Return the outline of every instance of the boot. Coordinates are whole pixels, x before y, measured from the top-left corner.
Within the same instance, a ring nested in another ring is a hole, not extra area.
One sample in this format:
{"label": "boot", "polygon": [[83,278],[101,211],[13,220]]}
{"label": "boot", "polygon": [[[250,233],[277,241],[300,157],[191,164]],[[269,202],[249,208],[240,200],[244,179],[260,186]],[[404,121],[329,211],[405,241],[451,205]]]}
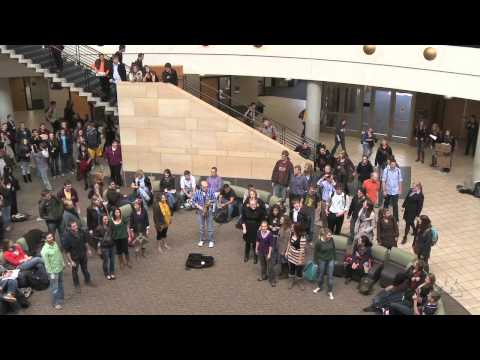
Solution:
{"label": "boot", "polygon": [[29,174],[31,173],[27,174],[28,180],[30,182],[32,182],[31,174]]}
{"label": "boot", "polygon": [[303,277],[297,277],[296,280],[299,287],[302,292],[303,290],[304,292],[305,288],[303,284]]}
{"label": "boot", "polygon": [[28,181],[27,176],[25,175],[23,175],[24,182],[27,183]]}
{"label": "boot", "polygon": [[289,283],[288,289],[292,289],[295,283],[295,277],[293,276],[288,277],[290,278]]}

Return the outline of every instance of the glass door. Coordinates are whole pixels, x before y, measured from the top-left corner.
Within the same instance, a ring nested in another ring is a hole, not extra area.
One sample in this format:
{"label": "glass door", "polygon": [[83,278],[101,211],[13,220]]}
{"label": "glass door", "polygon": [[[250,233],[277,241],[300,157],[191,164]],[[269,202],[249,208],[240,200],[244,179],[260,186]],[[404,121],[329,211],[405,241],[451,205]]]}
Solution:
{"label": "glass door", "polygon": [[373,120],[371,126],[373,129],[374,133],[389,137],[389,127],[391,110],[392,90],[383,90],[375,89],[374,94],[374,109]]}
{"label": "glass door", "polygon": [[401,140],[408,140],[410,135],[411,121],[411,112],[413,96],[411,93],[395,92],[395,107],[393,119],[392,130],[392,137]]}

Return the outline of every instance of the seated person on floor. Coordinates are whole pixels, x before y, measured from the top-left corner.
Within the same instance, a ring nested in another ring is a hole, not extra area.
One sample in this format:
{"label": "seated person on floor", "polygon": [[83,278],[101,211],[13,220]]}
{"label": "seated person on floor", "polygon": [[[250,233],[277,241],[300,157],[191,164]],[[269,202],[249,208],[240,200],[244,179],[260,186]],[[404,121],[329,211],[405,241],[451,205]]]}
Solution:
{"label": "seated person on floor", "polygon": [[354,246],[351,256],[347,256],[344,261],[345,267],[345,284],[348,284],[351,280],[354,274],[361,278],[366,275],[367,275],[371,268],[373,259],[372,254],[372,244],[369,239],[367,235],[362,235],[360,239]]}
{"label": "seated person on floor", "polygon": [[171,209],[175,209],[176,201],[176,194],[175,179],[172,175],[170,170],[165,168],[164,173],[164,174],[160,182],[160,192],[165,193],[167,197],[167,200]]}
{"label": "seated person on floor", "polygon": [[191,203],[196,190],[196,181],[195,177],[191,174],[189,170],[185,170],[183,175],[180,180],[180,186],[181,190],[180,194],[181,208],[190,208],[192,207]]}
{"label": "seated person on floor", "polygon": [[35,257],[27,256],[24,251],[22,247],[18,244],[13,243],[13,241],[9,240],[5,240],[3,243],[4,258],[7,263],[13,267],[17,269],[24,270],[30,270],[34,268],[42,270],[44,267],[44,263],[42,257]]}
{"label": "seated person on floor", "polygon": [[13,276],[13,270],[8,270],[0,264],[0,291],[1,297],[4,301],[9,302],[16,302],[16,296],[18,285],[17,280],[15,276]]}
{"label": "seated person on floor", "polygon": [[395,301],[388,304],[383,308],[389,310],[393,309],[393,313],[392,311],[388,312],[392,315],[398,313],[405,314],[409,314],[414,312],[413,308],[415,300],[418,306],[428,303],[428,295],[435,290],[434,289],[436,278],[434,274],[428,274],[424,282],[414,290],[413,294],[408,294],[408,288],[401,301]]}
{"label": "seated person on floor", "polygon": [[236,203],[236,197],[237,197],[234,191],[232,190],[228,184],[224,184],[223,188],[220,192],[219,197],[219,209],[222,209],[226,207],[228,208],[228,220],[229,222],[232,218],[233,213],[235,209]]}
{"label": "seated person on floor", "polygon": [[[427,277],[424,268],[425,263],[421,260],[417,260],[411,267],[404,272],[398,273],[393,281],[393,285],[388,286],[377,294],[372,301],[372,305],[364,309],[365,312],[381,312],[383,308],[388,308],[391,303],[399,303],[404,302],[410,306],[412,305],[413,297],[414,294],[418,294],[419,287],[425,284],[425,277],[430,278],[430,285],[424,285],[428,287],[422,291],[432,290],[435,279],[433,273]],[[422,293],[422,297],[426,294]]]}
{"label": "seated person on floor", "polygon": [[135,175],[135,178],[131,185],[132,190],[133,188],[132,200],[141,197],[144,203],[144,207],[147,208],[149,204],[151,204],[153,200],[152,187],[151,183],[149,178],[145,176],[143,170],[138,170]]}
{"label": "seated person on floor", "polygon": [[105,197],[108,203],[108,210],[111,211],[111,209],[122,206],[129,203],[128,196],[121,193],[120,188],[121,187],[118,187],[114,181],[111,181],[109,186],[106,192],[104,197]]}
{"label": "seated person on floor", "polygon": [[419,297],[415,295],[413,299],[413,306],[411,307],[405,305],[400,303],[392,303],[389,308],[386,308],[384,312],[385,315],[435,315],[438,309],[438,304],[441,297],[440,293],[432,289],[428,294],[426,299],[421,302]]}

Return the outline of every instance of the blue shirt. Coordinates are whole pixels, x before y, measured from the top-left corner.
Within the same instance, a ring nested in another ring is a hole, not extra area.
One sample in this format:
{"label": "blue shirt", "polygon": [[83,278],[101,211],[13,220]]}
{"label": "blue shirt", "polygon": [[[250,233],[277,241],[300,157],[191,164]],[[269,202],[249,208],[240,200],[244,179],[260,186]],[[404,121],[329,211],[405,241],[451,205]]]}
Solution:
{"label": "blue shirt", "polygon": [[393,170],[388,166],[387,166],[384,171],[382,177],[382,182],[384,182],[386,187],[387,194],[390,195],[399,195],[400,189],[400,183],[403,182],[403,177],[402,179],[401,171],[399,167],[394,168]]}
{"label": "blue shirt", "polygon": [[324,180],[318,183],[322,188],[322,192],[321,197],[322,195],[322,201],[326,202],[330,202],[329,201],[335,189],[332,183],[326,180]]}
{"label": "blue shirt", "polygon": [[194,205],[198,205],[203,208],[204,207],[206,202],[209,200],[211,205],[209,211],[214,211],[214,206],[216,202],[215,192],[211,189],[209,188],[206,193],[202,190],[197,190],[194,195],[192,200]]}

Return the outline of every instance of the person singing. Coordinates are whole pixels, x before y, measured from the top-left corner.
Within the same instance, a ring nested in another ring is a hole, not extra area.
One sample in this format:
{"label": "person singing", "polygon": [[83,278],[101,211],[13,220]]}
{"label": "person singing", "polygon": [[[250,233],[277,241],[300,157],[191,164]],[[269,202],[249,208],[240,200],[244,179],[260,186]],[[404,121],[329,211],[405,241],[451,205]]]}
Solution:
{"label": "person singing", "polygon": [[193,200],[193,205],[197,210],[197,219],[199,224],[200,230],[200,240],[198,244],[199,248],[203,246],[205,241],[205,230],[206,228],[208,233],[209,249],[214,247],[213,231],[214,233],[213,222],[213,215],[215,211],[216,205],[216,198],[215,194],[212,189],[210,189],[206,180],[202,180],[201,183],[201,189],[196,191]]}

